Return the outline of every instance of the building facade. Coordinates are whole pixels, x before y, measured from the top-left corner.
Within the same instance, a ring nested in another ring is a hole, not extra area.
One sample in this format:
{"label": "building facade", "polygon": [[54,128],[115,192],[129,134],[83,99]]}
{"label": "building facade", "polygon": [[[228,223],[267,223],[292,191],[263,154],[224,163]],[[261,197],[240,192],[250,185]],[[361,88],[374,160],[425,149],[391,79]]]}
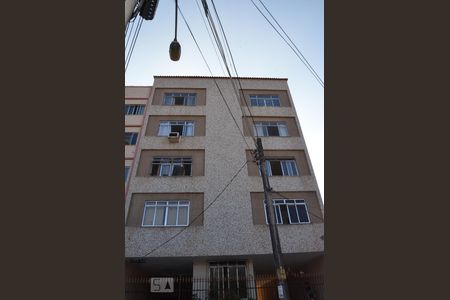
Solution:
{"label": "building facade", "polygon": [[254,280],[239,283],[238,278],[255,278],[263,274],[275,274],[271,242],[265,208],[262,181],[252,153],[255,148],[254,137],[260,136],[263,144],[278,226],[285,267],[287,271],[322,272],[324,253],[324,215],[323,204],[286,79],[280,78],[242,78],[238,81],[223,77],[175,76],[154,76],[153,87],[126,87],[125,166],[129,168],[126,181],[125,210],[125,250],[127,276],[168,277],[186,276],[208,279],[207,288],[191,292],[199,299],[212,299],[211,290],[237,289],[240,299],[263,299],[254,288],[259,283]]}
{"label": "building facade", "polygon": [[151,87],[144,87],[134,86],[125,88],[125,184],[128,184],[129,175],[133,166],[138,140],[139,140],[144,123],[144,118],[146,109],[150,95]]}

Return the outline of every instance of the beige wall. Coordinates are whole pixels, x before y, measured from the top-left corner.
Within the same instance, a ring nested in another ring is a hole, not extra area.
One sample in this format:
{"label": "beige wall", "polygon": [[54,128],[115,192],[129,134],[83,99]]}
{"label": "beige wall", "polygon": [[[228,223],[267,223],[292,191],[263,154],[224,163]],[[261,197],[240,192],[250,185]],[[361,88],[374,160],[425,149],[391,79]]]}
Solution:
{"label": "beige wall", "polygon": [[142,126],[144,119],[144,115],[125,115],[125,126]]}
{"label": "beige wall", "polygon": [[125,105],[147,105],[148,99],[125,99]]}
{"label": "beige wall", "polygon": [[[247,145],[235,125],[216,85],[220,87],[227,102],[236,99],[232,84],[229,79],[194,78],[155,78],[153,85],[159,90],[159,96],[153,96],[154,90],[149,101],[161,102],[163,98],[162,92],[204,90],[206,95],[205,105],[195,106],[179,106],[149,105],[146,115],[159,116],[204,116],[207,126],[206,135],[182,139],[180,143],[169,143],[167,139],[153,136],[143,136],[134,163],[136,172],[141,161],[142,150],[161,150],[165,155],[170,150],[178,154],[180,150],[204,149],[204,176],[158,177],[147,177],[139,176],[130,178],[128,193],[125,200],[125,217],[129,216],[131,196],[136,193],[204,193],[204,203],[205,207],[211,203],[246,160],[246,150],[252,149],[253,144],[250,136],[246,137]],[[244,169],[236,177],[232,184],[226,188],[215,203],[205,213],[203,221],[204,226],[189,228],[166,246],[152,252],[151,257],[202,256],[267,254],[273,252],[267,226],[254,224],[252,217],[252,205],[249,193],[262,191],[260,178],[256,176],[248,176]],[[283,253],[294,253],[323,251],[323,241],[319,238],[323,233],[323,222],[314,224],[283,226],[279,230]],[[148,228],[125,226],[126,257],[137,257],[145,255],[152,246],[164,243],[169,233],[175,233],[180,229],[174,228],[156,228],[152,231]],[[285,177],[272,177],[272,185],[276,191],[316,191],[316,184],[313,176]],[[299,137],[272,137],[262,138],[265,148],[271,150],[303,150],[307,153],[301,132]],[[287,80],[248,80],[242,79],[243,90],[288,90]],[[292,101],[290,107],[251,107],[254,116],[262,117],[295,117],[294,107]],[[234,116],[242,116],[241,106],[232,104],[230,108]],[[143,132],[148,128],[147,123],[144,124]],[[151,161],[147,161],[147,168],[151,167]],[[238,125],[242,128],[243,124],[239,119]],[[144,122],[152,119],[146,117]]]}
{"label": "beige wall", "polygon": [[205,150],[142,150],[136,176],[149,177],[151,172],[153,158],[157,156],[180,157],[184,157],[188,156],[192,157],[192,176],[204,176],[204,172]]}
{"label": "beige wall", "polygon": [[125,159],[133,159],[135,156],[136,150],[136,146],[134,145],[125,145]]}
{"label": "beige wall", "polygon": [[125,87],[125,98],[148,98],[150,94],[151,90],[152,87],[148,86],[129,86]]}
{"label": "beige wall", "polygon": [[186,200],[190,201],[189,216],[189,223],[193,222],[193,219],[199,216],[191,225],[198,226],[203,226],[203,215],[204,214],[200,215],[203,210],[203,193],[134,193],[132,195],[126,226],[137,227],[141,227],[144,210],[145,201],[155,201],[162,200],[160,201],[177,200]]}
{"label": "beige wall", "polygon": [[165,89],[161,88],[156,88],[154,94],[153,98],[152,105],[162,105],[165,93],[197,93],[196,104],[196,106],[206,105],[206,89],[189,89],[167,88]]}
{"label": "beige wall", "polygon": [[[309,168],[304,150],[264,150],[264,155],[266,159],[294,159],[300,176],[307,176],[311,175],[310,168]],[[248,150],[246,151],[247,159],[250,162],[247,164],[248,174],[250,176],[259,176],[259,173],[257,165],[250,151]]]}
{"label": "beige wall", "polygon": [[125,128],[125,132],[134,132],[139,133],[141,129],[141,127],[139,126],[126,126]]}
{"label": "beige wall", "polygon": [[[254,116],[253,118],[249,117],[243,117],[241,121],[245,124],[253,124],[253,121],[257,122],[258,121],[278,122],[276,121],[282,122],[282,121],[286,122],[288,132],[288,136],[294,137],[298,137],[299,135],[299,131],[294,117],[260,117]],[[253,129],[248,126],[244,126],[244,132],[245,136],[253,136],[254,134]]]}
{"label": "beige wall", "polygon": [[[280,99],[280,106],[283,107],[291,107],[287,92],[286,90],[244,90],[243,92],[246,100],[248,104],[248,106],[251,106],[250,99],[250,95],[278,95]],[[240,103],[244,106],[245,106],[245,103]]]}
{"label": "beige wall", "polygon": [[[311,223],[323,223],[322,213],[320,207],[317,196],[316,192],[312,191],[304,191],[300,192],[279,192],[284,196],[290,199],[301,199],[305,200],[309,216]],[[250,194],[252,210],[253,224],[266,224],[265,218],[264,207],[264,193],[255,193],[251,192]],[[272,199],[281,199],[282,197],[276,193],[272,193]],[[284,226],[302,226],[300,225],[293,225],[287,224]]]}
{"label": "beige wall", "polygon": [[205,116],[175,116],[169,115],[171,116],[150,115],[148,121],[145,136],[158,136],[159,126],[160,121],[195,121],[194,136],[205,136]]}

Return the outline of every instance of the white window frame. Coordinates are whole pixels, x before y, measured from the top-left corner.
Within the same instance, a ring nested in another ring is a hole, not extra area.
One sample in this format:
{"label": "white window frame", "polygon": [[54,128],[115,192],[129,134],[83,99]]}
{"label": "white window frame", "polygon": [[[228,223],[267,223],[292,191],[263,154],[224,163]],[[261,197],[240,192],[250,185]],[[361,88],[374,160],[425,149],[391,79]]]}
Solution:
{"label": "white window frame", "polygon": [[[293,225],[310,224],[311,222],[308,209],[307,204],[305,199],[274,199],[272,200],[275,212],[275,218],[278,225],[282,225],[284,224],[289,225]],[[300,219],[300,215],[298,214],[297,205],[300,206],[304,206],[308,220],[307,222],[301,222]],[[291,220],[290,212],[288,208],[288,206],[295,206],[295,211],[297,212],[297,216],[299,221],[298,223],[292,223]],[[284,223],[282,219],[281,209],[280,205],[286,205],[286,209],[288,214],[289,223]],[[264,203],[264,209],[266,224],[268,224],[267,207],[266,203],[265,205]],[[282,220],[278,220],[277,215],[278,212]],[[294,201],[294,203],[288,203],[285,201]]]}
{"label": "white window frame", "polygon": [[125,114],[126,115],[143,115],[145,110],[145,105],[139,104],[125,104],[126,109]]}
{"label": "white window frame", "polygon": [[[280,107],[281,103],[279,95],[249,95],[250,101],[251,106],[256,107]],[[278,102],[278,105],[273,105],[275,100],[277,104]],[[261,103],[265,105],[260,105]],[[256,103],[256,105],[253,104]],[[267,104],[271,103],[270,104],[270,105]]]}
{"label": "white window frame", "polygon": [[[161,163],[160,166],[159,171],[159,175],[157,176],[164,177],[168,177],[172,176],[173,168],[173,164],[169,163]],[[163,175],[163,167],[169,167],[169,173],[167,175]]]}
{"label": "white window frame", "polygon": [[[298,171],[297,165],[295,159],[274,159],[266,158],[266,168],[267,176],[273,176],[272,173],[271,164],[270,166],[270,161],[278,161],[280,162],[280,166],[283,174],[281,175],[274,175],[277,176],[287,176],[291,177],[300,176],[299,169]],[[293,170],[292,166],[296,167],[295,168],[295,173],[296,171],[297,175],[290,175],[289,172],[289,165],[292,172]],[[286,163],[288,163],[287,167],[288,171],[288,174],[285,174],[283,167],[283,162]]]}
{"label": "white window frame", "polygon": [[[267,121],[258,121],[253,123],[253,130],[254,136],[270,137],[274,137],[273,135],[269,135],[268,128],[269,127],[274,127],[274,126],[278,127],[278,131],[279,133],[278,137],[285,137],[289,136],[289,131],[288,133],[287,125],[285,121],[279,121],[275,122]],[[263,134],[258,134],[261,133]]]}
{"label": "white window frame", "polygon": [[[175,166],[183,166],[184,162],[186,164],[190,164],[191,166],[191,174],[189,175],[183,175],[186,176],[192,176],[192,170],[193,164],[192,157],[154,157],[152,161],[152,167],[150,173],[151,175],[153,171],[152,171],[155,160],[169,160],[169,162],[163,162],[159,163],[160,167],[157,173],[159,177],[180,177],[178,176],[173,176],[173,171]],[[162,168],[163,164],[165,166],[169,166],[169,175],[162,175]],[[181,160],[181,162],[174,162],[174,160]]]}
{"label": "white window frame", "polygon": [[[144,206],[144,210],[141,225],[143,227],[185,227],[189,225],[190,207],[190,200],[174,200],[176,201],[170,200],[165,201],[163,200],[152,200],[150,201],[145,201]],[[177,207],[176,221],[176,225],[167,225],[168,217],[168,211],[169,207]],[[155,222],[157,209],[162,207],[164,208],[164,221],[162,225],[160,224],[155,225]],[[187,213],[186,224],[179,224],[179,213],[180,207],[187,207]],[[144,224],[145,219],[147,211],[147,208],[154,208],[153,217],[153,224]]]}
{"label": "white window frame", "polygon": [[[178,126],[182,125],[183,127],[182,133],[181,135],[185,137],[195,136],[195,121],[160,121],[159,125],[158,136],[168,136],[172,130],[172,126]],[[187,129],[188,127],[192,127],[192,133],[191,135],[187,135]],[[164,134],[164,132],[161,127],[169,127],[167,134]]]}
{"label": "white window frame", "polygon": [[[183,106],[195,106],[197,101],[197,93],[165,93],[164,96],[163,101],[163,105],[166,105],[171,106],[175,105],[175,97],[184,97],[183,104]],[[169,102],[165,100],[170,99]],[[191,101],[192,99],[192,103],[190,103]]]}

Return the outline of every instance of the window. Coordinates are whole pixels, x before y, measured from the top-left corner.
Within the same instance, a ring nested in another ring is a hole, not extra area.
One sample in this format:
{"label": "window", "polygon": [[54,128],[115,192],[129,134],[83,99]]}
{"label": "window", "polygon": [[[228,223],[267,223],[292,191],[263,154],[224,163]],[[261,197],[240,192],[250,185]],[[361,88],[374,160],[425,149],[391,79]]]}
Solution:
{"label": "window", "polygon": [[167,93],[164,95],[164,99],[163,104],[166,105],[177,105],[194,106],[196,103],[196,93]]}
{"label": "window", "polygon": [[251,106],[263,106],[276,107],[280,107],[280,100],[278,95],[250,95],[250,98]]}
{"label": "window", "polygon": [[[310,223],[309,215],[307,211],[305,200],[293,199],[273,199],[273,205],[275,210],[276,220],[277,224],[303,224]],[[267,207],[265,205],[265,211],[266,223],[268,223]]]}
{"label": "window", "polygon": [[194,136],[194,122],[192,121],[161,121],[159,127],[158,137],[159,136],[169,136],[170,131],[171,132],[177,132],[182,136]]}
{"label": "window", "polygon": [[144,113],[145,106],[143,105],[125,105],[125,115],[143,115]]}
{"label": "window", "polygon": [[287,125],[286,127],[286,122],[268,122],[265,121],[261,122],[255,122],[254,125],[254,135],[257,136],[288,136]]}
{"label": "window", "polygon": [[132,132],[125,132],[125,145],[135,145],[137,141],[138,133]]}
{"label": "window", "polygon": [[210,272],[210,295],[212,299],[224,299],[224,297],[233,295],[239,295],[239,299],[247,299],[247,288],[246,267],[245,262],[210,262],[209,268]]}
{"label": "window", "polygon": [[125,183],[127,181],[129,173],[130,167],[129,166],[125,166]]}
{"label": "window", "polygon": [[144,211],[142,223],[142,227],[161,226],[187,226],[189,222],[189,201],[146,201],[144,207]]}
{"label": "window", "polygon": [[267,159],[266,162],[266,169],[268,176],[299,176],[298,171],[295,162],[295,160],[285,160]]}
{"label": "window", "polygon": [[191,176],[192,162],[192,158],[182,158],[158,157],[154,157],[152,164],[151,176]]}

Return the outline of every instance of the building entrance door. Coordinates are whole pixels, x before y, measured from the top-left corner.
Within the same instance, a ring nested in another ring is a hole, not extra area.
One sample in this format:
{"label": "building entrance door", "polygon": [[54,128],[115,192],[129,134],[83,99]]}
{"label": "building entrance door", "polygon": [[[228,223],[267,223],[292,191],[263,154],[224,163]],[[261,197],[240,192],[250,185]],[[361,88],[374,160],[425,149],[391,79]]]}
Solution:
{"label": "building entrance door", "polygon": [[210,269],[210,284],[209,295],[211,300],[234,299],[238,299],[247,298],[246,266],[245,262],[211,262],[209,267]]}

